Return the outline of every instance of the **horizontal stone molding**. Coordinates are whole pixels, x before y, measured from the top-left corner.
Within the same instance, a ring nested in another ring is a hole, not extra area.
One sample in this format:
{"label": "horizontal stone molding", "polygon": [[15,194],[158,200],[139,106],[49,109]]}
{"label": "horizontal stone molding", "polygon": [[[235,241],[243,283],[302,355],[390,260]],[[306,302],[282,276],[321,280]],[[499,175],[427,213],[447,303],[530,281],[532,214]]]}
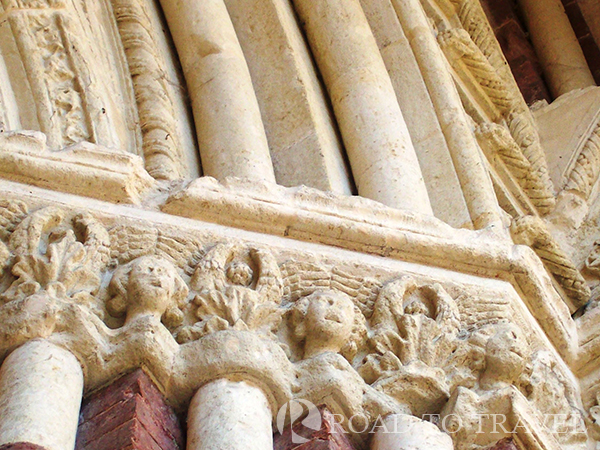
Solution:
{"label": "horizontal stone molding", "polygon": [[80,143],[59,151],[51,151],[47,148],[45,135],[38,132],[21,131],[23,132],[9,132],[0,134],[0,177],[11,180],[59,191],[86,196],[116,203],[138,203],[141,195],[151,187],[154,182],[144,169],[142,158],[132,154],[116,152],[90,143]]}

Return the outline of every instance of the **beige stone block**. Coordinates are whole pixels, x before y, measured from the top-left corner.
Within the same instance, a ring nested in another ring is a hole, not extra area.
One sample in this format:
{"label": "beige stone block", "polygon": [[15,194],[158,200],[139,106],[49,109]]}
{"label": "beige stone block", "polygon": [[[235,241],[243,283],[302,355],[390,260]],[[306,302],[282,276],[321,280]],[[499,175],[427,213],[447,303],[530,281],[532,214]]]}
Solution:
{"label": "beige stone block", "polygon": [[577,163],[578,157],[590,134],[600,121],[600,88],[592,87],[591,88],[575,91],[558,99],[550,105],[534,110],[534,115],[539,131],[541,142],[546,154],[550,175],[554,184],[559,190],[565,187],[571,172]]}
{"label": "beige stone block", "polygon": [[251,73],[253,84],[260,107],[268,139],[276,177],[279,184],[286,186],[304,185],[338,193],[351,194],[350,176],[343,157],[343,147],[336,133],[335,121],[327,105],[326,94],[318,79],[314,64],[289,2],[285,0],[225,0],[226,4]]}

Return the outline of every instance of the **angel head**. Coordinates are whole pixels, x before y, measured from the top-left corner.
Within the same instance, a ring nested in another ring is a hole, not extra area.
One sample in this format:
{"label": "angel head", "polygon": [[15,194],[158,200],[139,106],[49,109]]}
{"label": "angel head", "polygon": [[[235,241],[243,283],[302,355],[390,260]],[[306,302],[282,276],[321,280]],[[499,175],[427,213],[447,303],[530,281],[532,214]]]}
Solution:
{"label": "angel head", "polygon": [[291,324],[293,335],[297,341],[303,343],[304,359],[313,357],[325,352],[331,352],[340,353],[350,361],[356,354],[359,342],[366,332],[366,328],[364,316],[354,304],[350,297],[343,293],[332,290],[318,290],[307,296],[302,298],[295,303],[291,311]]}
{"label": "angel head", "polygon": [[246,263],[242,261],[233,261],[227,265],[226,270],[226,276],[229,282],[233,284],[246,287],[250,285],[252,281],[253,275],[253,271],[250,266]]}
{"label": "angel head", "polygon": [[107,309],[110,314],[116,317],[126,314],[126,323],[139,316],[153,316],[162,321],[167,327],[172,328],[180,325],[183,319],[183,315],[180,309],[188,295],[188,288],[171,263],[163,259],[153,256],[142,256],[125,265],[119,267],[115,272],[110,283],[111,298],[107,304]]}
{"label": "angel head", "polygon": [[486,385],[490,387],[501,384],[513,384],[519,378],[526,366],[530,354],[530,350],[526,340],[519,328],[511,324],[502,324],[496,327],[494,334],[489,339],[485,347],[485,370],[481,380],[482,385]]}

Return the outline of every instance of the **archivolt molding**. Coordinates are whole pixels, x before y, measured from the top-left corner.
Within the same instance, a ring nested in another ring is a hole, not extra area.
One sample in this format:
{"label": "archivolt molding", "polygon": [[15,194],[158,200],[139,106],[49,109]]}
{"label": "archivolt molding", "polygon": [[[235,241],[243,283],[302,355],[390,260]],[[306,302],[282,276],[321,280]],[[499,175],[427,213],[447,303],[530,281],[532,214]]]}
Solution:
{"label": "archivolt molding", "polygon": [[[34,100],[40,130],[47,135],[49,147],[54,151],[85,141],[135,152],[136,138],[136,128],[132,112],[127,106],[128,92],[108,74],[98,72],[108,61],[120,63],[118,49],[112,48],[114,55],[110,51],[110,27],[103,23],[104,30],[99,32],[101,16],[106,4],[101,2],[82,5],[76,0],[3,0],[2,3],[23,63]],[[82,20],[81,9],[93,9],[89,11],[91,19]],[[93,49],[87,42],[98,42]]]}
{"label": "archivolt molding", "polygon": [[128,63],[135,91],[143,138],[143,151],[146,169],[154,178],[169,180],[183,178],[186,174],[183,164],[185,160],[177,126],[173,103],[167,85],[166,69],[160,56],[145,2],[125,0],[112,0],[115,15]]}
{"label": "archivolt molding", "polygon": [[464,71],[456,64],[464,64],[494,105],[498,108],[512,136],[531,165],[533,176],[538,177],[540,185],[544,186],[544,193],[543,197],[531,198],[541,214],[547,214],[554,208],[555,202],[552,183],[549,176],[546,160],[532,116],[510,72],[481,6],[477,0],[449,0],[454,6],[464,30],[451,29],[439,34],[439,42],[459,72]]}
{"label": "archivolt molding", "polygon": [[496,155],[500,159],[507,169],[517,181],[519,185],[533,204],[541,211],[545,211],[553,205],[554,201],[554,197],[552,193],[548,191],[546,186],[541,178],[536,175],[531,163],[524,155],[521,149],[509,132],[506,127],[491,123],[486,123],[477,127],[476,132],[479,144],[486,153],[493,165]]}
{"label": "archivolt molding", "polygon": [[[487,383],[484,368],[472,355],[489,355],[493,347],[479,344],[487,336],[501,333],[514,318],[511,302],[483,300],[461,288],[396,273],[376,274],[358,266],[350,271],[327,263],[280,255],[261,244],[210,240],[160,227],[101,220],[92,213],[52,206],[30,209],[24,202],[7,200],[0,204],[2,275],[0,351],[4,355],[30,339],[45,339],[74,353],[83,365],[87,390],[100,386],[121,373],[142,365],[151,372],[171,402],[183,408],[199,387],[216,378],[246,379],[263,388],[274,410],[294,396],[325,404],[346,418],[359,414],[368,422],[390,412],[420,414],[438,412],[457,391]],[[566,377],[553,390],[560,399],[574,389]],[[494,350],[494,361],[507,364],[509,354]],[[532,335],[524,346],[543,348],[542,341]],[[552,353],[549,357],[558,370],[565,370]],[[551,442],[555,438],[547,434],[541,440]],[[530,354],[517,352],[524,362]]]}
{"label": "archivolt molding", "polygon": [[600,121],[593,129],[582,149],[578,157],[575,165],[570,173],[566,184],[563,190],[575,191],[585,199],[589,199],[592,190],[600,174]]}
{"label": "archivolt molding", "polygon": [[542,219],[534,216],[524,216],[513,220],[511,231],[515,243],[530,246],[540,258],[550,273],[552,273],[562,288],[572,301],[574,307],[573,311],[584,305],[590,300],[591,292],[585,280],[577,268],[560,247],[546,227]]}
{"label": "archivolt molding", "polygon": [[88,105],[84,97],[82,74],[75,65],[71,53],[74,48],[80,46],[73,41],[73,34],[67,30],[74,25],[64,1],[51,1],[5,0],[3,4],[20,51],[33,93],[37,101],[37,114],[42,132],[47,134],[49,143],[52,148],[61,148],[85,140],[91,140],[94,133],[93,125],[89,116]]}
{"label": "archivolt molding", "polygon": [[458,63],[463,63],[465,67],[462,72],[466,71],[470,72],[497,109],[499,114],[506,114],[510,109],[514,101],[509,90],[505,86],[504,80],[502,80],[500,76],[466,30],[460,28],[443,31],[438,34],[438,41],[449,60]]}

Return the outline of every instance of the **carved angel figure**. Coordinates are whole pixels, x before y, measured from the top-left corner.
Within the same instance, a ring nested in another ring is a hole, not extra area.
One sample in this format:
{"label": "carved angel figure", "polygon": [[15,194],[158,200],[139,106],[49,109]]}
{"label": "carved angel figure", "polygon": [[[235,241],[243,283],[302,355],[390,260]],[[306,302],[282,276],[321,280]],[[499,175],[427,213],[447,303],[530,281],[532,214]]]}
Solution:
{"label": "carved angel figure", "polygon": [[445,422],[447,431],[453,433],[456,450],[471,450],[484,448],[500,439],[516,434],[526,448],[538,448],[541,441],[544,448],[560,448],[554,437],[544,429],[525,395],[516,387],[530,359],[531,352],[526,340],[519,328],[509,323],[499,323],[479,332],[489,335],[483,346],[483,363],[478,379],[472,388],[460,386],[456,389],[442,411],[442,418]]}
{"label": "carved angel figure", "polygon": [[77,299],[81,302],[92,302],[92,296],[100,286],[101,274],[108,262],[110,245],[108,233],[104,227],[88,213],[72,213],[61,208],[49,207],[37,211],[22,221],[12,234],[9,245],[16,257],[12,272],[17,278],[7,292],[2,295],[5,300],[21,299],[42,290],[52,297]]}
{"label": "carved angel figure", "polygon": [[[401,406],[392,399],[374,389],[365,382],[350,363],[356,354],[358,342],[367,334],[364,316],[347,295],[335,290],[318,290],[313,293],[296,301],[289,313],[289,320],[293,338],[300,347],[302,359],[296,363],[297,383],[295,389],[296,397],[309,400],[315,404],[326,404],[333,412],[342,414],[346,418],[355,417],[352,426],[356,429],[366,428],[369,421],[393,412],[404,412]],[[357,423],[362,420],[367,423]]]}
{"label": "carved angel figure", "polygon": [[267,251],[254,248],[248,249],[224,243],[215,246],[207,253],[194,272],[190,284],[193,290],[199,292],[192,301],[196,306],[196,317],[200,320],[196,324],[183,328],[178,335],[178,341],[182,343],[198,339],[207,334],[224,329],[254,330],[268,335],[278,326],[282,313],[279,307],[282,295],[281,274],[277,263],[272,254]]}
{"label": "carved angel figure", "polygon": [[440,407],[449,395],[445,374],[443,368],[448,358],[456,347],[456,338],[460,325],[459,314],[455,301],[439,284],[420,286],[411,277],[404,277],[387,284],[382,288],[375,303],[371,323],[373,331],[370,340],[375,352],[367,357],[365,364],[360,368],[360,372],[367,382],[406,405],[417,416]]}
{"label": "carved angel figure", "polygon": [[165,324],[170,330],[180,325],[184,319],[181,311],[188,294],[187,286],[173,265],[166,260],[153,256],[144,256],[134,260],[127,264],[119,267],[113,275],[110,285],[110,290],[113,295],[107,303],[107,310],[112,316],[119,317],[126,314],[125,326],[139,319]]}

